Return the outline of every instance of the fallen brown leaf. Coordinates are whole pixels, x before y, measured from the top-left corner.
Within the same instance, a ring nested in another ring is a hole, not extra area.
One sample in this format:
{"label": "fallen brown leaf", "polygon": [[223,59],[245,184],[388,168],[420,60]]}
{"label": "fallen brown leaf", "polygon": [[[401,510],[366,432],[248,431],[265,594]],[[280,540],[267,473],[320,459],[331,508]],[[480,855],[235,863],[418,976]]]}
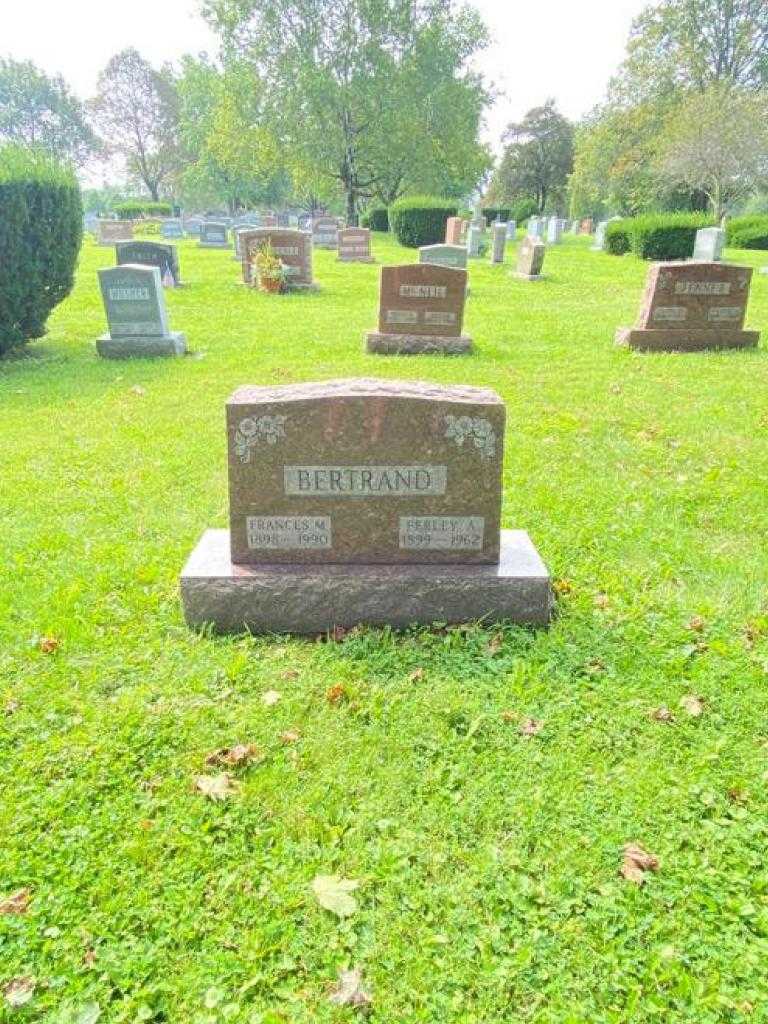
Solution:
{"label": "fallen brown leaf", "polygon": [[487,646],[487,650],[489,654],[494,655],[498,653],[503,647],[503,635],[500,633],[496,633],[490,640]]}
{"label": "fallen brown leaf", "polygon": [[681,699],[680,705],[691,717],[699,717],[703,714],[705,707],[705,702],[703,698],[694,694],[688,694]]}
{"label": "fallen brown leaf", "polygon": [[45,654],[51,654],[56,652],[61,644],[57,637],[49,636],[45,636],[40,638],[38,645],[40,651]]}
{"label": "fallen brown leaf", "polygon": [[641,885],[645,883],[645,874],[650,871],[654,872],[658,871],[660,864],[658,858],[654,855],[649,853],[638,844],[631,843],[624,846],[623,855],[623,861],[619,871],[622,877],[634,884]]}
{"label": "fallen brown leaf", "polygon": [[594,605],[600,609],[604,609],[608,607],[609,603],[609,598],[607,594],[603,593],[597,593],[594,598]]}
{"label": "fallen brown leaf", "polygon": [[279,737],[281,741],[286,744],[291,744],[297,742],[300,738],[301,735],[298,729],[290,729],[281,733]]}
{"label": "fallen brown leaf", "polygon": [[696,632],[702,632],[705,625],[705,621],[700,615],[695,615],[689,621],[686,628],[691,631]]}
{"label": "fallen brown leaf", "polygon": [[34,993],[36,983],[35,979],[29,976],[13,978],[4,985],[2,990],[7,1005],[13,1008],[21,1007],[30,1001]]}
{"label": "fallen brown leaf", "polygon": [[670,709],[665,706],[661,706],[649,712],[651,719],[661,722],[672,723],[675,719]]}
{"label": "fallen brown leaf", "polygon": [[325,696],[328,703],[335,705],[341,704],[347,695],[345,687],[342,683],[337,683],[327,689]]}
{"label": "fallen brown leaf", "polygon": [[230,797],[236,790],[237,784],[226,772],[215,776],[201,775],[196,776],[194,780],[194,786],[196,790],[207,798],[213,801],[224,801]]}
{"label": "fallen brown leaf", "polygon": [[748,801],[748,793],[743,789],[739,787],[732,787],[727,792],[727,796],[733,803],[744,804]]}
{"label": "fallen brown leaf", "polygon": [[414,682],[421,681],[425,675],[425,671],[423,667],[418,667],[409,674],[409,681]]}
{"label": "fallen brown leaf", "polygon": [[238,744],[228,748],[222,748],[212,752],[206,757],[205,762],[206,766],[239,766],[261,756],[259,749],[255,744]]}
{"label": "fallen brown leaf", "polygon": [[511,722],[516,721],[519,716],[517,713],[509,710],[504,710],[501,714],[502,719],[506,722]]}
{"label": "fallen brown leaf", "polygon": [[13,893],[5,899],[0,901],[0,915],[23,914],[27,912],[31,899],[31,891],[27,888],[22,888]]}
{"label": "fallen brown leaf", "polygon": [[362,973],[360,968],[354,968],[350,970],[340,970],[338,981],[329,996],[329,1001],[335,1005],[352,1007],[362,1009],[370,1006],[372,1002],[371,995],[363,988]]}
{"label": "fallen brown leaf", "polygon": [[281,673],[281,678],[284,680],[294,680],[298,678],[300,674],[298,670],[294,669],[290,669]]}
{"label": "fallen brown leaf", "polygon": [[593,658],[586,663],[584,669],[585,674],[589,676],[595,676],[605,671],[606,667],[604,662],[599,658]]}
{"label": "fallen brown leaf", "polygon": [[90,968],[94,966],[96,962],[97,956],[95,951],[92,947],[86,950],[86,951],[83,957],[83,965]]}
{"label": "fallen brown leaf", "polygon": [[532,737],[537,735],[543,730],[543,722],[540,721],[533,718],[525,718],[521,723],[519,729],[520,734],[526,737]]}

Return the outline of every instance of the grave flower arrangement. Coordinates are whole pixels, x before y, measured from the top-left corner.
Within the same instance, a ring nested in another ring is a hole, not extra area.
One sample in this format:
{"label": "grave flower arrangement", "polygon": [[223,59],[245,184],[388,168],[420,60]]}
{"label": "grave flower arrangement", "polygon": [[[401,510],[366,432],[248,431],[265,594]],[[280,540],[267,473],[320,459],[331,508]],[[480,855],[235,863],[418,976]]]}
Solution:
{"label": "grave flower arrangement", "polygon": [[275,293],[283,290],[286,279],[286,269],[269,242],[265,242],[257,251],[252,260],[259,286],[262,290]]}

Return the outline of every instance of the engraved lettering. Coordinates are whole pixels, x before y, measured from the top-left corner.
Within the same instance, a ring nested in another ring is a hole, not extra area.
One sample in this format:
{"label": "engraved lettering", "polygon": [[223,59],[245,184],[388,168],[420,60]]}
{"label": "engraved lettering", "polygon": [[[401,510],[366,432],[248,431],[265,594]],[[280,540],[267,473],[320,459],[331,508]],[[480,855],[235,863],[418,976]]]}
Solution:
{"label": "engraved lettering", "polygon": [[399,545],[402,550],[454,550],[477,551],[482,550],[484,533],[484,516],[401,516],[399,520]]}
{"label": "engraved lettering", "polygon": [[246,516],[247,543],[250,550],[275,550],[328,549],[332,548],[331,525],[331,518],[327,516],[292,517],[288,516]]}
{"label": "engraved lettering", "polygon": [[359,497],[382,496],[432,495],[445,495],[447,483],[447,466],[304,467],[298,466],[284,466],[284,491],[287,496],[340,496]]}

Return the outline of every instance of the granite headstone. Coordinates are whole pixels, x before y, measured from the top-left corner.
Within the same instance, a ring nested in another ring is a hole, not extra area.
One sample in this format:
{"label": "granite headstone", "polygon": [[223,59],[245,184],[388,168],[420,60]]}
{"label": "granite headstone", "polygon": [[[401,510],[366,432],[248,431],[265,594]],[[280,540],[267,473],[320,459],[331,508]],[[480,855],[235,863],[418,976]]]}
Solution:
{"label": "granite headstone", "polygon": [[467,281],[467,271],[427,263],[382,267],[381,275],[378,331],[368,333],[365,338],[368,353],[386,354],[459,353],[471,351],[472,339],[462,333]]}

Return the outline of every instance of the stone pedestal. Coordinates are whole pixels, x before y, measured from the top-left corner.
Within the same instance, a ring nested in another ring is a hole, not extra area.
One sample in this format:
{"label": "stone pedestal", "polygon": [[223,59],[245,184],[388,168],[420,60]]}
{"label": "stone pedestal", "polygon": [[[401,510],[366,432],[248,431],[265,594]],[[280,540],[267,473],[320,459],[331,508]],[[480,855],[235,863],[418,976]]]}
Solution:
{"label": "stone pedestal", "polygon": [[713,330],[693,329],[673,329],[619,328],[615,336],[616,344],[638,351],[666,351],[691,352],[724,349],[734,349],[753,348],[757,346],[760,335],[758,331],[737,330],[725,328]]}
{"label": "stone pedestal", "polygon": [[128,337],[112,338],[108,332],[97,339],[96,346],[98,355],[104,358],[121,359],[121,358],[182,356],[187,353],[186,336],[179,332],[172,332],[166,337]]}
{"label": "stone pedestal", "polygon": [[217,632],[235,632],[319,634],[338,626],[349,628],[359,624],[404,628],[414,624],[509,621],[527,625],[546,625],[551,617],[553,604],[549,572],[525,531],[501,530],[501,557],[498,565],[409,564],[405,565],[313,565],[287,564],[235,565],[231,562],[229,530],[206,530],[181,573],[181,593],[186,623],[195,629],[211,625]]}
{"label": "stone pedestal", "polygon": [[455,337],[394,334],[375,332],[367,332],[366,337],[366,351],[371,354],[400,355],[435,354],[464,354],[472,351],[472,339],[468,336],[462,335]]}

